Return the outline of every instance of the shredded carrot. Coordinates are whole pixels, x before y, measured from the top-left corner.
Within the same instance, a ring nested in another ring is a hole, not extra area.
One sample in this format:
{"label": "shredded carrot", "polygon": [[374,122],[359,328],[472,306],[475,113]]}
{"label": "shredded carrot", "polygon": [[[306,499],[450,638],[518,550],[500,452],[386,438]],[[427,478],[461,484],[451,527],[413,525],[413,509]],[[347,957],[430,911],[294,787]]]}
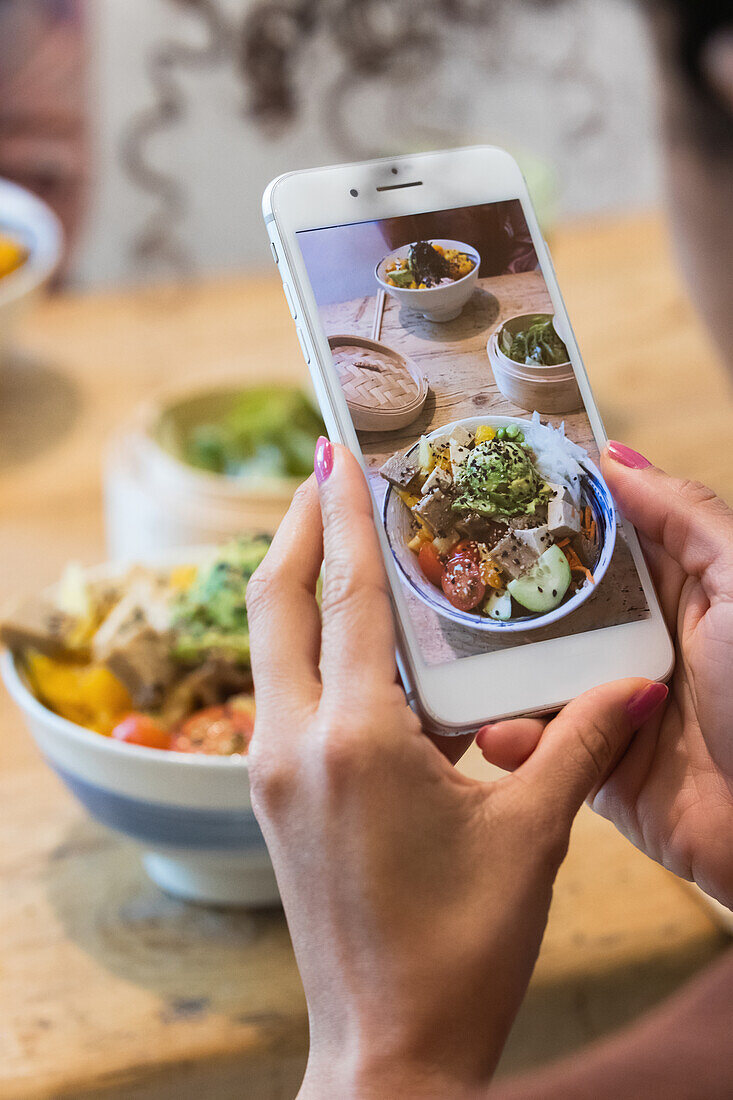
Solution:
{"label": "shredded carrot", "polygon": [[560,548],[563,549],[570,544],[570,538],[565,538],[564,540],[558,541],[556,545]]}
{"label": "shredded carrot", "polygon": [[592,573],[582,564],[574,549],[568,545],[563,546],[559,544],[562,548],[570,567],[571,572],[580,572],[584,574],[591,583],[595,583]]}
{"label": "shredded carrot", "polygon": [[595,519],[592,519],[590,525],[589,532],[589,536],[588,536],[591,541],[595,541],[597,528],[596,527],[596,523]]}

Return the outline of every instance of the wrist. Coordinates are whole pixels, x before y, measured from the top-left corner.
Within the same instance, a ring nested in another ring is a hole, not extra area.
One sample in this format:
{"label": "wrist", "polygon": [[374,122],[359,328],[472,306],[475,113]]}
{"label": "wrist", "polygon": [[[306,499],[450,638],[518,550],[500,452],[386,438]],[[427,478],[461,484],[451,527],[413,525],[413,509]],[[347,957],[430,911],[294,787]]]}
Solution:
{"label": "wrist", "polygon": [[444,1067],[416,1061],[406,1056],[391,1055],[347,1058],[342,1053],[337,1062],[329,1058],[322,1063],[310,1057],[297,1100],[384,1100],[385,1096],[398,1097],[402,1100],[485,1100],[492,1077],[467,1081]]}

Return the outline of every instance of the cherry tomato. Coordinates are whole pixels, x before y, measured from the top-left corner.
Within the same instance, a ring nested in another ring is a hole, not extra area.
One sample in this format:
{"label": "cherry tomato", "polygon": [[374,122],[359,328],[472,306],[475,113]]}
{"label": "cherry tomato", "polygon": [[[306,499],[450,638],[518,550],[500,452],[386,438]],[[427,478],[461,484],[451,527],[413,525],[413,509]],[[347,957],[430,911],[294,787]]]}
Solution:
{"label": "cherry tomato", "polygon": [[463,539],[455,546],[452,552],[452,556],[465,556],[477,563],[479,562],[479,554],[478,547],[475,541],[468,539]]}
{"label": "cherry tomato", "polygon": [[486,586],[481,578],[479,568],[475,561],[464,555],[458,555],[451,558],[446,565],[442,581],[442,589],[448,600],[458,609],[464,611],[469,611],[476,607],[484,598]]}
{"label": "cherry tomato", "polygon": [[195,713],[183,723],[173,735],[170,747],[175,751],[218,755],[245,754],[248,748],[254,728],[254,709],[251,700],[235,697],[226,704],[207,707]]}
{"label": "cherry tomato", "polygon": [[437,587],[440,587],[443,579],[444,566],[437,551],[432,543],[427,543],[421,547],[418,556],[418,562],[423,573],[427,580]]}
{"label": "cherry tomato", "polygon": [[169,732],[159,723],[149,716],[141,713],[131,713],[116,725],[110,734],[113,738],[129,743],[146,747],[166,750],[171,747],[171,740]]}

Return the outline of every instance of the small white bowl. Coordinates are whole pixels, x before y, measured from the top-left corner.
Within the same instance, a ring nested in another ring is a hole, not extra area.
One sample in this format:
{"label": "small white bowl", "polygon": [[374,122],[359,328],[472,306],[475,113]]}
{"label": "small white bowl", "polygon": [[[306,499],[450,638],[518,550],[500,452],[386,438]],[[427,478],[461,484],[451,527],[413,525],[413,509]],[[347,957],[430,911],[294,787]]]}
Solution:
{"label": "small white bowl", "polygon": [[[210,756],[143,748],[100,735],[63,718],[44,706],[34,695],[12,653],[6,650],[0,656],[0,673],[46,761],[96,820],[140,844],[144,866],[152,879],[167,892],[188,900],[219,905],[255,907],[278,904],[279,894],[265,842],[251,808],[247,758]],[[201,553],[178,554],[155,560],[151,565],[165,567],[196,559]],[[120,576],[121,568],[107,564],[88,571],[95,578]]]}
{"label": "small white bowl", "polygon": [[465,253],[474,260],[474,268],[466,275],[449,285],[423,289],[404,289],[396,287],[386,280],[386,268],[389,261],[405,259],[415,242],[409,243],[391,252],[376,265],[375,276],[378,283],[386,292],[407,308],[418,311],[427,319],[436,322],[446,322],[457,318],[472,295],[477,282],[481,258],[476,249],[463,242],[447,239],[431,238],[430,243],[457,250]]}
{"label": "small white bowl", "polygon": [[[396,562],[407,584],[421,600],[443,618],[474,631],[494,635],[532,631],[552,624],[572,613],[595,591],[606,572],[614,552],[617,528],[615,507],[610,493],[596,465],[589,458],[581,462],[586,474],[583,490],[584,503],[589,504],[597,524],[602,549],[594,573],[595,584],[586,584],[568,600],[552,611],[543,614],[505,621],[496,620],[471,612],[462,612],[451,604],[440,589],[428,582],[419,566],[417,556],[406,546],[413,534],[410,512],[390,485],[384,499],[383,520],[389,544]],[[523,430],[531,429],[531,422],[525,419],[502,416],[485,415],[454,421],[427,435],[427,439],[441,438],[458,425],[474,432],[481,424],[496,428],[514,425]],[[412,453],[420,444],[416,443],[407,453]]]}
{"label": "small white bowl", "polygon": [[60,260],[63,246],[63,230],[58,219],[48,206],[30,192],[10,181],[0,178],[0,232],[6,232],[17,239],[28,251],[28,258],[15,271],[0,278],[0,363],[9,345],[12,327],[39,290],[53,274]]}

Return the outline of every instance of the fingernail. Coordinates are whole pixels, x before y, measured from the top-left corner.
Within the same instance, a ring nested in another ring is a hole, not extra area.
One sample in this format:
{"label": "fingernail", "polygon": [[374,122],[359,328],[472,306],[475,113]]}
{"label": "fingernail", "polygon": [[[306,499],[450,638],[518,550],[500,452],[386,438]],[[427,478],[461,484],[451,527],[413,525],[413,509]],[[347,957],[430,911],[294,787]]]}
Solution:
{"label": "fingernail", "polygon": [[610,440],[607,445],[607,450],[611,458],[623,465],[632,469],[643,469],[651,466],[650,461],[638,452],[624,444],[616,441]]}
{"label": "fingernail", "polygon": [[668,696],[668,688],[665,684],[653,682],[649,684],[631,698],[627,705],[627,712],[633,726],[638,727],[651,717]]}
{"label": "fingernail", "polygon": [[328,478],[332,471],[333,465],[333,447],[331,443],[327,438],[320,436],[317,441],[314,460],[314,468],[316,479],[320,485]]}

